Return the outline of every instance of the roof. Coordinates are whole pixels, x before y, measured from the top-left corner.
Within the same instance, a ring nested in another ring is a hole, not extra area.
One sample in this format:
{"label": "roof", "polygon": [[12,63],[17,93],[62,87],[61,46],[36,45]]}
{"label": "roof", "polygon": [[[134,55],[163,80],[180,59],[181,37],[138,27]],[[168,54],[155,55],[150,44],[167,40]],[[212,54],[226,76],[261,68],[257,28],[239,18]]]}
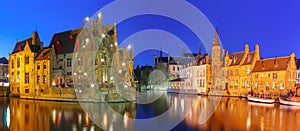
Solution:
{"label": "roof", "polygon": [[300,70],[300,59],[296,59],[297,70]]}
{"label": "roof", "polygon": [[52,48],[48,47],[49,48],[44,48],[37,56],[35,59],[36,60],[42,60],[49,59],[51,55],[52,51]]}
{"label": "roof", "polygon": [[32,52],[36,52],[36,53],[40,51],[41,47],[39,42],[40,42],[38,33],[36,32],[34,32],[32,33],[36,35],[36,43],[38,43],[34,45],[33,46],[32,41],[33,38],[31,37],[16,43],[14,48],[12,54],[17,53],[23,51],[27,41]]}
{"label": "roof", "polygon": [[197,53],[184,53],[183,56],[186,57],[194,57],[198,55]]}
{"label": "roof", "polygon": [[50,47],[54,46],[56,53],[56,54],[60,54],[73,53],[75,45],[75,41],[78,34],[80,33],[81,29],[77,29],[75,30],[71,30],[54,34],[54,36],[52,38],[50,45]]}
{"label": "roof", "polygon": [[249,52],[243,64],[243,65],[247,65],[252,63],[254,59],[255,53],[256,52]]}
{"label": "roof", "polygon": [[[158,63],[168,63],[168,57],[157,57],[156,59],[155,57],[155,62],[157,59]],[[171,57],[170,59],[172,59]]]}
{"label": "roof", "polygon": [[143,70],[148,69],[153,70],[153,67],[148,65],[144,66],[141,66],[141,70]]}
{"label": "roof", "polygon": [[179,82],[185,80],[181,78],[176,78],[178,79],[171,80],[168,82]]}
{"label": "roof", "polygon": [[189,63],[194,60],[196,59],[193,57],[172,57],[171,61],[170,59],[170,64],[184,65]]}
{"label": "roof", "polygon": [[244,56],[245,52],[243,51],[241,52],[234,53],[229,55],[229,58],[233,60],[232,61],[230,65],[231,66],[241,65],[240,64]]}
{"label": "roof", "polygon": [[8,60],[4,57],[0,58],[0,64],[8,64]]}
{"label": "roof", "polygon": [[257,60],[253,69],[252,72],[260,72],[271,71],[275,71],[286,70],[288,68],[288,64],[290,60],[290,56],[285,56],[287,57],[271,58],[267,59]]}
{"label": "roof", "polygon": [[[52,38],[50,45],[51,48],[53,44],[55,49],[56,54],[62,54],[73,53],[74,51],[77,36],[83,31],[87,31],[83,29],[85,28],[81,28],[79,29],[71,30],[54,34],[54,36]],[[106,26],[102,26],[102,33],[106,34],[113,35],[114,32],[113,27],[114,29],[114,25],[108,25]]]}
{"label": "roof", "polygon": [[206,63],[206,56],[208,56],[208,54],[199,54],[201,55],[197,55],[195,58],[196,62],[197,65],[201,65],[201,61],[203,61],[203,63],[208,64],[210,63]]}
{"label": "roof", "polygon": [[215,32],[213,44],[212,46],[220,46],[220,42],[218,33],[218,29],[217,27]]}

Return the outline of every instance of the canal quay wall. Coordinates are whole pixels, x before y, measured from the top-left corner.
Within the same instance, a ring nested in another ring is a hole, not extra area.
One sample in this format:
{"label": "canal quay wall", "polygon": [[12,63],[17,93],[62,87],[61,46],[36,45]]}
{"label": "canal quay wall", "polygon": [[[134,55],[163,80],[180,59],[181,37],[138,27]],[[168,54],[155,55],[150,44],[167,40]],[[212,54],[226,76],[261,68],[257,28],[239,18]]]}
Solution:
{"label": "canal quay wall", "polygon": [[[28,95],[20,94],[21,95],[12,94],[8,95],[14,97],[19,97],[23,99],[46,100],[51,101],[56,101],[75,102],[104,102],[115,103],[128,102],[128,100],[124,99],[121,95],[117,93],[115,89],[98,89],[92,88],[81,90],[76,89],[72,88],[47,88],[49,89],[45,89],[42,91],[36,91],[36,93],[32,95]],[[136,99],[133,99],[129,101],[133,101]]]}

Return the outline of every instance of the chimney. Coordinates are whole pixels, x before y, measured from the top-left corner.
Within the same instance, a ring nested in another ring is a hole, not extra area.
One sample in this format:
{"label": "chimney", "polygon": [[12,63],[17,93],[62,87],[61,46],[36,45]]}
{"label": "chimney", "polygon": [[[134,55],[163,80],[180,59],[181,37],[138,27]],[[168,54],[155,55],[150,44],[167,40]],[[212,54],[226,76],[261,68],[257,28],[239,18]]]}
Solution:
{"label": "chimney", "polygon": [[182,46],[182,57],[184,57],[185,51],[184,53],[184,48]]}
{"label": "chimney", "polygon": [[258,50],[258,53],[260,49],[259,48],[259,44],[256,44],[255,49],[256,53]]}
{"label": "chimney", "polygon": [[248,53],[249,51],[249,45],[247,44],[245,44],[245,53]]}
{"label": "chimney", "polygon": [[256,44],[255,47],[255,53],[257,56],[257,60],[260,60],[260,51],[259,44]]}

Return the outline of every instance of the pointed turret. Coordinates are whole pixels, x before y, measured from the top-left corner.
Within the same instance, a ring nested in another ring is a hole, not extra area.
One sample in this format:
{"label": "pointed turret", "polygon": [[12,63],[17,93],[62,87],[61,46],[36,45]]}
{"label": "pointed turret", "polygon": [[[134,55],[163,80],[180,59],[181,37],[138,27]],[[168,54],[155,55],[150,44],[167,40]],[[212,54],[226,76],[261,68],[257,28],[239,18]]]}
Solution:
{"label": "pointed turret", "polygon": [[220,44],[218,32],[218,28],[216,28],[214,37],[213,46],[220,46]]}

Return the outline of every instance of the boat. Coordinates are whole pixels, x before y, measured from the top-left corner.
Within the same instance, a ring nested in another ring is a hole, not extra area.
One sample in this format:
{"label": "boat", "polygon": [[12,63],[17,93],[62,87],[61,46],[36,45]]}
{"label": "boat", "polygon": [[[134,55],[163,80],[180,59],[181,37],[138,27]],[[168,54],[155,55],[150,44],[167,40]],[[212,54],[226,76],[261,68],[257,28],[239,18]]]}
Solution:
{"label": "boat", "polygon": [[300,102],[298,101],[290,101],[279,98],[279,100],[280,104],[294,106],[300,106]]}
{"label": "boat", "polygon": [[264,103],[269,103],[270,104],[275,102],[275,99],[262,98],[250,96],[247,96],[247,99],[250,101]]}
{"label": "boat", "polygon": [[249,101],[248,104],[250,106],[256,107],[260,107],[273,108],[274,107],[274,103],[263,103],[253,102]]}

